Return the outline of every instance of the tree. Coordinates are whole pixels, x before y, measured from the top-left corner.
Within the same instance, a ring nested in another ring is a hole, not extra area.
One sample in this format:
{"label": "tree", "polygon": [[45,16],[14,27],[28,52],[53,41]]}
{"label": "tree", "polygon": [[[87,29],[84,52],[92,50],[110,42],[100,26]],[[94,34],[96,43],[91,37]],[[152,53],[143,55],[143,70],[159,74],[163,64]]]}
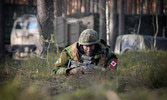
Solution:
{"label": "tree", "polygon": [[72,12],[72,8],[73,10],[72,5],[72,0],[69,0],[69,14],[73,13]]}
{"label": "tree", "polygon": [[148,14],[149,13],[148,8],[149,10],[149,0],[145,0],[145,14]]}
{"label": "tree", "polygon": [[105,42],[106,40],[106,17],[105,13],[106,9],[105,11],[106,7],[106,0],[101,0],[100,13],[100,28],[99,26],[100,30],[99,28],[100,38],[103,39]]}
{"label": "tree", "polygon": [[128,13],[127,8],[127,0],[124,0],[124,7],[125,13]]}
{"label": "tree", "polygon": [[63,16],[66,17],[67,15],[67,0],[63,0],[63,7],[64,5],[63,9],[62,13],[63,11]]}
{"label": "tree", "polygon": [[[127,10],[129,11],[127,11],[130,15],[132,12],[132,0],[127,0]],[[121,0],[118,1],[121,2]],[[120,6],[120,5],[119,4],[119,6]]]}
{"label": "tree", "polygon": [[159,14],[163,14],[163,0],[157,0],[157,13]]}
{"label": "tree", "polygon": [[149,0],[149,13],[152,14],[153,13],[152,8],[153,8],[152,5],[153,0]]}
{"label": "tree", "polygon": [[78,0],[77,5],[78,13],[81,13],[82,1],[83,0]]}
{"label": "tree", "polygon": [[[56,16],[58,17],[62,16],[62,11],[63,13],[62,6],[62,0],[56,0]],[[51,1],[53,0],[48,0]]]}
{"label": "tree", "polygon": [[133,2],[132,6],[133,5],[132,9],[132,13],[135,14],[136,14],[137,10],[137,1],[135,0],[133,0],[132,4]]}
{"label": "tree", "polygon": [[46,58],[46,56],[48,52],[47,53],[48,49],[48,45],[49,45],[47,41],[46,43],[46,40],[50,40],[51,38],[51,34],[53,34],[53,20],[54,16],[53,11],[53,1],[51,0],[37,0],[37,17],[39,25],[40,34],[43,36],[43,41],[44,39],[43,44],[43,50],[41,56],[42,54],[43,58]]}
{"label": "tree", "polygon": [[140,13],[143,14],[143,4],[144,4],[143,0],[140,0]]}
{"label": "tree", "polygon": [[4,22],[2,21],[4,21],[3,17],[4,19],[3,14],[4,16],[3,11],[3,3],[4,5],[3,0],[0,0],[0,55],[4,50],[4,29],[3,31],[4,27],[3,29],[4,24],[3,26]]}
{"label": "tree", "polygon": [[93,13],[94,13],[94,5],[93,0],[90,0],[90,12]]}
{"label": "tree", "polygon": [[114,50],[115,44],[117,33],[116,26],[117,28],[116,15],[116,8],[117,0],[111,0],[111,4],[110,15],[110,43],[109,43],[112,49],[113,50]]}
{"label": "tree", "polygon": [[99,0],[94,0],[94,13],[97,13],[99,9],[98,3],[99,5]]}
{"label": "tree", "polygon": [[125,17],[124,12],[124,8],[123,10],[124,6],[124,0],[119,0],[119,28],[118,32],[119,30],[119,35],[125,34],[124,33],[124,29],[125,31],[124,26],[125,28],[124,15]]}
{"label": "tree", "polygon": [[137,0],[137,14],[140,14],[140,0]]}
{"label": "tree", "polygon": [[85,0],[85,14],[88,15],[90,14],[90,1],[89,0]]}

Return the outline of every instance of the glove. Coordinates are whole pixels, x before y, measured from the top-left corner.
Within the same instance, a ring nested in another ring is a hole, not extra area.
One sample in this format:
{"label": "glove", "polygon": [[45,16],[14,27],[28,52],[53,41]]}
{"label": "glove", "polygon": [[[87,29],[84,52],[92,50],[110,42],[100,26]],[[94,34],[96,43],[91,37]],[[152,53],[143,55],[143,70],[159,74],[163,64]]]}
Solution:
{"label": "glove", "polygon": [[77,67],[72,69],[71,68],[68,72],[68,75],[73,75],[79,72],[83,72],[81,73],[84,74],[83,69],[81,67]]}

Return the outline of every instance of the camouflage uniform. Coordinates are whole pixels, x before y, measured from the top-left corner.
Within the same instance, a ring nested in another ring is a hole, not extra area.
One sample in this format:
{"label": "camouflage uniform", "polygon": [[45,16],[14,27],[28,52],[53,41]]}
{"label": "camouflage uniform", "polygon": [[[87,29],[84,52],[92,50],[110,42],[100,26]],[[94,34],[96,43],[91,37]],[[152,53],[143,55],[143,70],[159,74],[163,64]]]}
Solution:
{"label": "camouflage uniform", "polygon": [[98,46],[97,47],[96,53],[93,57],[93,61],[97,66],[107,68],[116,68],[117,64],[117,58],[116,56],[110,48],[110,47],[106,45],[104,41],[100,40],[99,41],[99,37],[97,33],[97,32],[91,29],[85,29],[81,34],[79,38],[79,41],[74,43],[71,45],[67,47],[61,52],[60,56],[57,60],[55,64],[56,70],[55,69],[56,74],[63,74],[67,75],[69,70],[72,68],[67,68],[68,63],[70,59],[73,60],[80,62],[82,62],[81,59],[81,55],[83,55],[84,54],[80,48],[81,45],[90,45],[94,44]]}

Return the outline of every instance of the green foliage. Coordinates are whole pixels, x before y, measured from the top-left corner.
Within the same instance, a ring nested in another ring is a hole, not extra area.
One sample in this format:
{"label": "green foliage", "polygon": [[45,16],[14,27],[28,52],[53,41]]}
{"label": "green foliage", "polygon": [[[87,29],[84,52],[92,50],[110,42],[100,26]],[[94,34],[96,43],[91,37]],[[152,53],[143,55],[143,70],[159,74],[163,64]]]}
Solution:
{"label": "green foliage", "polygon": [[[44,66],[41,60],[37,57],[27,60],[20,62],[16,62],[11,59],[7,59],[6,62],[0,64],[0,77],[1,81],[0,90],[0,99],[4,100],[8,99],[9,100],[20,100],[28,98],[32,100],[48,100],[46,99],[53,100],[55,99],[60,100],[64,99],[73,100],[102,100],[111,99],[112,95],[118,94],[121,99],[126,100],[158,100],[155,98],[159,98],[161,100],[165,100],[167,97],[167,66],[166,68],[167,62],[166,63],[167,55],[167,51],[138,51],[136,52],[129,52],[118,56],[119,60],[119,66],[118,74],[116,71],[112,70],[106,73],[98,70],[91,73],[85,74],[79,73],[73,76],[65,77],[67,76],[61,76],[53,75],[52,71],[54,68],[54,64],[58,55],[54,53],[48,53],[48,59],[49,63]],[[15,81],[11,81],[12,78]]]}
{"label": "green foliage", "polygon": [[50,39],[51,43],[52,43],[56,42],[54,40],[54,34],[51,34],[51,41]]}
{"label": "green foliage", "polygon": [[143,88],[139,88],[136,90],[134,90],[128,93],[123,93],[119,94],[119,97],[123,100],[166,100],[167,97],[166,92],[167,94],[167,89],[165,88],[166,89],[161,89],[151,90]]}
{"label": "green foliage", "polygon": [[119,58],[119,86],[118,91],[129,91],[134,89],[135,88],[144,86],[150,88],[154,88],[167,87],[167,66],[166,68],[167,62],[166,63],[167,56],[167,52],[165,51],[137,51],[139,52],[128,53],[121,55],[117,58]]}
{"label": "green foliage", "polygon": [[53,97],[54,100],[54,98],[58,100],[107,100],[106,94],[105,96],[106,91],[102,90],[103,91],[98,90],[94,91],[96,90],[88,89],[83,89],[82,90],[78,90],[74,91],[76,92],[63,94]]}
{"label": "green foliage", "polygon": [[40,38],[42,41],[44,39],[43,35],[41,35]]}
{"label": "green foliage", "polygon": [[50,40],[46,39],[45,40],[43,35],[40,35],[40,40],[42,40],[49,43],[54,43],[55,42],[54,39],[54,34],[51,34],[50,38],[51,36]]}
{"label": "green foliage", "polygon": [[4,61],[0,63],[0,84],[1,84],[5,81],[13,80],[12,79],[16,76],[14,75],[18,72],[17,71],[16,67],[21,65],[18,64],[20,63],[15,63],[17,62],[8,57],[6,57]]}
{"label": "green foliage", "polygon": [[44,65],[46,66],[43,66],[43,63],[39,57],[35,57],[29,60],[25,61],[21,63],[22,68],[21,68],[22,70],[23,75],[24,73],[24,78],[26,75],[26,77],[34,79],[39,79],[52,77],[52,71],[54,67],[55,59],[56,56],[57,58],[56,54],[52,53],[50,53],[48,54],[49,58],[48,56],[49,63],[45,64]]}
{"label": "green foliage", "polygon": [[1,86],[0,91],[0,99],[3,100],[48,100],[48,98],[49,98],[46,90],[42,89],[41,89],[36,85],[31,85],[23,86],[22,87],[23,83],[17,80],[13,80],[15,81],[7,82],[5,85]]}

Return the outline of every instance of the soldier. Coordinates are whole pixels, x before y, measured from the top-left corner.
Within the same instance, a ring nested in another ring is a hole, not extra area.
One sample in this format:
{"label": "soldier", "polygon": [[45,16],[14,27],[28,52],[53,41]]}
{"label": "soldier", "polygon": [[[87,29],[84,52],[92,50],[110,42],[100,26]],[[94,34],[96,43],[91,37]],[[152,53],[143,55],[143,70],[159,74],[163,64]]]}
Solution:
{"label": "soldier", "polygon": [[[91,70],[92,69],[100,68],[101,69],[104,71],[105,70],[112,69],[116,69],[117,63],[118,63],[116,55],[113,52],[110,48],[110,47],[106,45],[106,43],[102,40],[99,39],[99,34],[95,31],[92,29],[86,29],[81,33],[78,41],[67,47],[61,52],[60,56],[57,60],[55,64],[56,69],[54,69],[55,73],[58,74],[71,75],[75,74],[80,71],[84,72],[84,69],[90,68],[90,67],[87,66],[91,66]],[[73,61],[76,63],[71,63]],[[84,67],[80,67],[83,65],[84,65]],[[93,64],[94,67],[92,67]],[[74,66],[76,67],[71,67]]]}

